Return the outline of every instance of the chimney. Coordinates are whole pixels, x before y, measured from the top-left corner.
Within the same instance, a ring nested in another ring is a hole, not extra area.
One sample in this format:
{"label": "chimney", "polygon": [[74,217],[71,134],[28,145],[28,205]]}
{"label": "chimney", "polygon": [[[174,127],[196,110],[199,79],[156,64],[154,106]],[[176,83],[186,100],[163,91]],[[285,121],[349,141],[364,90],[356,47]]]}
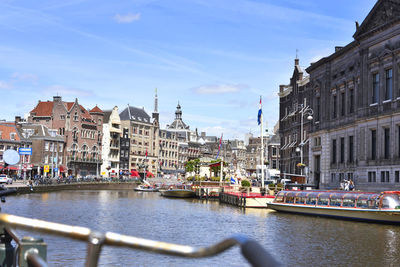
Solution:
{"label": "chimney", "polygon": [[335,46],[335,52],[337,52],[343,48],[342,46]]}
{"label": "chimney", "polygon": [[53,101],[56,102],[60,101],[61,103],[62,97],[60,96],[53,96]]}
{"label": "chimney", "polygon": [[295,60],[295,66],[298,66],[299,64],[299,59],[297,57]]}

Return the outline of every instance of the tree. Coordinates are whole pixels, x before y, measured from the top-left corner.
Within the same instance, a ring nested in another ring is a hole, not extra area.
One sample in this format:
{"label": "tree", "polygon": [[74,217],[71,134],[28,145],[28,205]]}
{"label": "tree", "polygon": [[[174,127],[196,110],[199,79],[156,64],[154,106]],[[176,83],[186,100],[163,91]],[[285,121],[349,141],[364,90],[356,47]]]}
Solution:
{"label": "tree", "polygon": [[200,159],[193,159],[195,160],[190,160],[185,163],[185,168],[186,172],[190,172],[189,173],[197,171],[200,165]]}

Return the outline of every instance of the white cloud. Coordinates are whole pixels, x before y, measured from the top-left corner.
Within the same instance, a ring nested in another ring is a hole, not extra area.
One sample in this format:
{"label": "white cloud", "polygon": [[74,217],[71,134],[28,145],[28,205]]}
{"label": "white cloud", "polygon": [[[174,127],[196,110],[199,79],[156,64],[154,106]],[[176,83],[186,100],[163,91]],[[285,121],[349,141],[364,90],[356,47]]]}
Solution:
{"label": "white cloud", "polygon": [[89,96],[93,95],[93,92],[88,90],[81,89],[75,88],[70,88],[60,85],[53,85],[48,87],[45,90],[46,93],[52,93],[54,96],[55,94],[62,95],[83,96]]}
{"label": "white cloud", "polygon": [[23,81],[35,82],[39,79],[38,78],[36,75],[28,73],[22,73],[16,72],[12,74],[12,78]]}
{"label": "white cloud", "polygon": [[0,81],[0,89],[11,89],[13,87],[11,83],[8,83],[4,81]]}
{"label": "white cloud", "polygon": [[130,13],[125,15],[117,14],[114,17],[114,19],[119,23],[133,23],[131,22],[136,21],[140,20],[141,16],[141,14],[139,13],[134,14]]}
{"label": "white cloud", "polygon": [[248,87],[249,86],[239,84],[235,85],[231,84],[221,84],[217,85],[205,85],[194,88],[193,89],[194,92],[198,94],[218,94],[231,93],[235,93],[240,91],[243,89]]}

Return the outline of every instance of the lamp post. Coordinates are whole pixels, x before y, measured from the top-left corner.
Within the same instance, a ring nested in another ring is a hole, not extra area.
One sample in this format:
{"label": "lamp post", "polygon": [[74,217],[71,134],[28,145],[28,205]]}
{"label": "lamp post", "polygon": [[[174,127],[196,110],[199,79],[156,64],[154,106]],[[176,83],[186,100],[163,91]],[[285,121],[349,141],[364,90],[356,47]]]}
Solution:
{"label": "lamp post", "polygon": [[[300,139],[301,141],[298,148],[297,147],[296,151],[300,150],[300,162],[303,167],[303,149],[303,148],[306,142],[304,142],[304,129],[303,131],[304,125],[304,116],[307,116],[307,120],[311,121],[313,119],[312,114],[313,116],[313,110],[308,106],[301,104],[299,107],[301,108],[300,112],[299,112],[301,116],[301,122],[300,129],[301,127]],[[303,175],[303,168],[302,166],[301,169],[301,175]]]}

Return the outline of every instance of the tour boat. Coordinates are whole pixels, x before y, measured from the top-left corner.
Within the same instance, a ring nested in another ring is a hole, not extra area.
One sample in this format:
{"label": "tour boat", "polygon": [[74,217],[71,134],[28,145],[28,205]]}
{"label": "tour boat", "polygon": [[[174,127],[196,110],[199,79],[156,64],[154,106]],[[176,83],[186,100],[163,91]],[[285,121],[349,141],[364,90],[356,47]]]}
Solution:
{"label": "tour boat", "polygon": [[277,194],[273,202],[268,204],[268,208],[280,211],[310,215],[334,217],[345,219],[400,224],[400,191],[385,191],[380,193],[372,192],[334,191],[317,191],[311,190],[309,191],[282,191]]}

